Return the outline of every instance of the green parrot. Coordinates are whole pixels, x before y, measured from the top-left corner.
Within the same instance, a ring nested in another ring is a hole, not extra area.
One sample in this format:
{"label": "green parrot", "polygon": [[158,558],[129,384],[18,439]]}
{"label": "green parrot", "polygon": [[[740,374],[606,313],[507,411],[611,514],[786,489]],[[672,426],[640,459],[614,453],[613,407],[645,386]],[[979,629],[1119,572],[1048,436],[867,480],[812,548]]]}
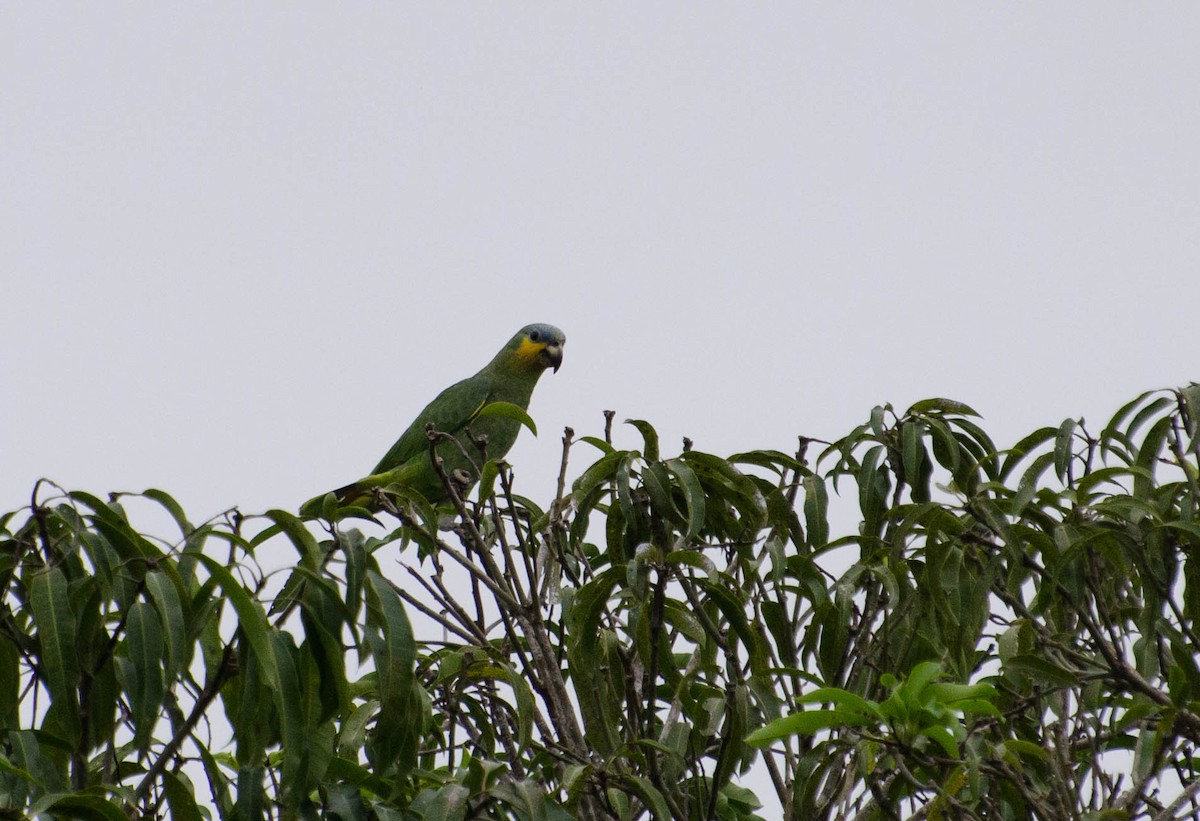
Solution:
{"label": "green parrot", "polygon": [[[552,367],[556,372],[561,364],[566,335],[550,324],[537,323],[525,326],[513,336],[486,366],[477,373],[443,390],[413,421],[367,477],[332,492],[340,503],[377,508],[373,501],[372,489],[397,483],[416,491],[433,504],[447,500],[445,488],[430,460],[427,426],[431,423],[436,431],[452,435],[458,442],[440,442],[437,449],[447,475],[466,478],[468,486],[478,481],[481,457],[473,438],[486,437],[486,458],[499,459],[506,455],[517,438],[521,423],[515,419],[499,415],[478,416],[479,411],[491,403],[505,402],[527,410],[534,387],[545,370]],[[324,496],[307,501],[301,508],[301,514],[315,515],[321,511]]]}

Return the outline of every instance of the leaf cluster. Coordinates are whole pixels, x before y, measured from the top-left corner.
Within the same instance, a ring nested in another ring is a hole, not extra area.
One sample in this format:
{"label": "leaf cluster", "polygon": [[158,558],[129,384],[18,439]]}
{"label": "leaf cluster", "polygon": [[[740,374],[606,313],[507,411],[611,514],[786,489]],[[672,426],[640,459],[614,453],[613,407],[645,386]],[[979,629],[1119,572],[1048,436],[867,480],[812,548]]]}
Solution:
{"label": "leaf cluster", "polygon": [[[969,406],[943,399],[874,408],[864,423],[813,455],[815,440],[801,438],[796,451],[759,450],[720,457],[691,447],[667,456],[652,424],[630,419],[638,447],[617,448],[609,418],[602,437],[564,435],[558,491],[545,508],[515,493],[512,469],[481,454],[481,481],[473,494],[443,472],[448,503],[436,508],[400,484],[379,489],[373,502],[391,524],[369,537],[349,525],[374,514],[327,500],[318,521],[276,510],[248,519],[235,511],[196,527],[162,491],[106,499],[39,485],[29,507],[0,518],[0,813],[123,818],[130,814],[236,818],[755,819],[766,788],[790,818],[1184,818],[1199,813],[1195,747],[1200,738],[1200,507],[1200,386],[1138,396],[1095,433],[1079,418],[1039,429],[1007,449],[997,449]],[[169,542],[140,533],[126,510],[133,499],[165,509],[180,533]],[[292,553],[282,573],[267,570],[284,546]],[[757,795],[745,786],[752,767],[765,774]],[[572,481],[570,465],[590,460]]]}

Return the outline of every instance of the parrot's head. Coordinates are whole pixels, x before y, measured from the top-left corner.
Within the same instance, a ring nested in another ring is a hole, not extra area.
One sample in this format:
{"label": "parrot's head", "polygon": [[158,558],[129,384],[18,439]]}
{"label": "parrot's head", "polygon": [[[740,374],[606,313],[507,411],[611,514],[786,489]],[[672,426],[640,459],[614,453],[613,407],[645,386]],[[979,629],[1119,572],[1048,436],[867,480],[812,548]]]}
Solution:
{"label": "parrot's head", "polygon": [[556,371],[561,366],[565,336],[561,330],[554,326],[542,323],[535,323],[522,328],[510,341],[504,351],[510,352],[518,367],[539,373],[548,367]]}

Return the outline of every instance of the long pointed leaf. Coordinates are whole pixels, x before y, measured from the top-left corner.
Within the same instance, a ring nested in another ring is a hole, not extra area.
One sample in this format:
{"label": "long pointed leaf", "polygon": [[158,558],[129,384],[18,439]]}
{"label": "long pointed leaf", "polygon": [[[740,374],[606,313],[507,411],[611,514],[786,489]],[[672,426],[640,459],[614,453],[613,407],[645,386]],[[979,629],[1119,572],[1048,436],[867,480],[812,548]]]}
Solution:
{"label": "long pointed leaf", "polygon": [[52,699],[64,705],[64,714],[73,717],[75,732],[79,729],[78,715],[77,686],[79,671],[76,650],[76,627],[71,609],[69,584],[62,570],[58,566],[32,576],[30,602],[37,631],[44,681]]}
{"label": "long pointed leaf", "polygon": [[279,688],[279,675],[270,638],[270,629],[261,604],[250,596],[245,588],[222,563],[205,554],[196,553],[198,560],[203,563],[231,603],[238,617],[238,621],[261,667],[261,674],[273,692]]}

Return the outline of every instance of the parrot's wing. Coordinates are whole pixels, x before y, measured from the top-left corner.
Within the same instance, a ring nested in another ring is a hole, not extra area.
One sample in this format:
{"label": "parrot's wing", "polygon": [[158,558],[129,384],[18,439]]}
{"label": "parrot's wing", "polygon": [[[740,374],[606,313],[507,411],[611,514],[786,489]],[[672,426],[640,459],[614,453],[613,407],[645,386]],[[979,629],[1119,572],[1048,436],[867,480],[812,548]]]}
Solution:
{"label": "parrot's wing", "polygon": [[432,423],[435,430],[453,435],[459,433],[488,401],[491,394],[490,380],[478,375],[456,383],[439,394],[418,416],[389,450],[371,473],[377,474],[396,468],[415,456],[428,451],[429,445],[426,430],[427,425]]}

